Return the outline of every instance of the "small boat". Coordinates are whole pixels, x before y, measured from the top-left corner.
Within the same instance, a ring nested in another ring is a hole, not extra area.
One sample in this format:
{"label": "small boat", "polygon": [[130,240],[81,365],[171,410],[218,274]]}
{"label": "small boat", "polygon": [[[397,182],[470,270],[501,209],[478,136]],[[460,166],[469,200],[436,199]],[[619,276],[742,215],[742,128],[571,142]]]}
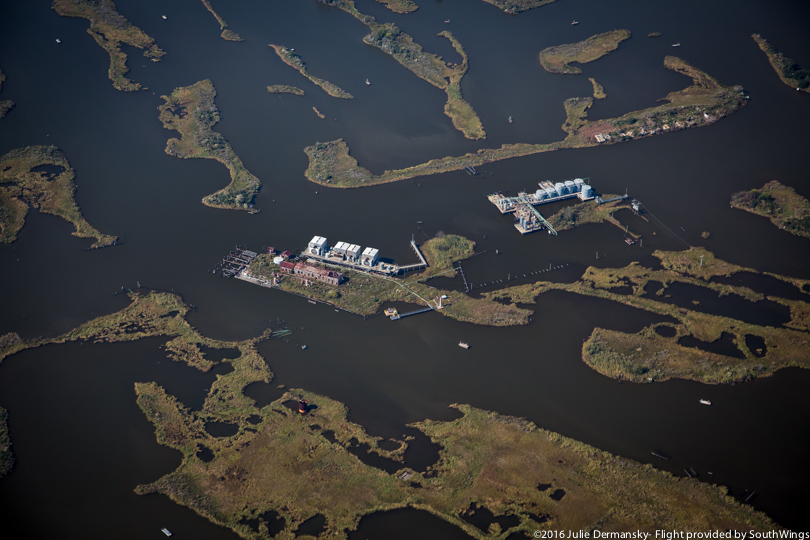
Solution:
{"label": "small boat", "polygon": [[707,405],[712,405],[712,402],[709,400],[704,399],[700,399],[699,402],[700,404]]}
{"label": "small boat", "polygon": [[[167,18],[167,16],[166,15],[162,15],[162,19],[166,20]],[[164,530],[165,532],[165,529]]]}
{"label": "small boat", "polygon": [[573,25],[577,25],[580,23],[576,20],[573,20],[571,24]]}
{"label": "small boat", "polygon": [[630,237],[626,237],[625,240],[625,242],[629,245],[633,245],[635,244],[635,240]]}
{"label": "small boat", "polygon": [[61,44],[61,39],[58,38],[55,40],[57,44]]}
{"label": "small boat", "polygon": [[371,83],[368,78],[367,80],[366,78],[365,82],[367,85],[371,85]]}
{"label": "small boat", "polygon": [[447,24],[448,24],[452,21],[449,19],[448,19],[443,22]]}
{"label": "small boat", "polygon": [[172,535],[171,531],[170,531],[166,528],[162,528],[161,531],[162,532],[168,537],[171,537]]}
{"label": "small boat", "polygon": [[673,47],[679,47],[681,46],[680,42],[678,42],[671,45]]}
{"label": "small boat", "polygon": [[307,345],[301,345],[301,348],[302,350],[306,350],[308,348]]}
{"label": "small boat", "polygon": [[469,349],[470,345],[468,343],[461,341],[460,341],[458,345],[462,348],[465,349]]}
{"label": "small boat", "polygon": [[508,117],[508,121],[511,125],[513,123],[513,119],[512,116],[510,116]]}

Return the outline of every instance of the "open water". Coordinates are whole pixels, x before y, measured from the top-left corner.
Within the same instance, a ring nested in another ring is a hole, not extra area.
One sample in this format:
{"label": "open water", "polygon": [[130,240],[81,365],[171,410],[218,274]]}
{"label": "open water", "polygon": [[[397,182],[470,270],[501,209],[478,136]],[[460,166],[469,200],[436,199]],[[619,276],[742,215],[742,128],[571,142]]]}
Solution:
{"label": "open water", "polygon": [[[367,320],[273,291],[214,276],[210,270],[232,246],[301,248],[315,234],[379,248],[382,256],[406,263],[414,259],[408,243],[443,232],[469,236],[485,253],[463,264],[468,280],[488,291],[495,280],[530,281],[522,274],[558,265],[543,278],[572,281],[589,265],[622,266],[636,259],[650,264],[652,250],[704,245],[722,259],[748,267],[807,279],[808,241],[780,231],[763,218],[728,208],[729,195],[777,179],[810,197],[806,160],[810,97],[782,85],[750,36],[755,31],[804,66],[810,65],[810,5],[793,1],[719,1],[566,0],[512,17],[479,0],[416,0],[421,9],[411,15],[394,15],[372,0],[357,0],[359,10],[395,23],[431,52],[458,59],[439,31],[451,30],[465,47],[471,63],[461,88],[489,133],[485,141],[466,141],[442,113],[445,95],[362,41],[366,28],[349,15],[311,0],[212,2],[245,43],[224,42],[214,19],[197,0],[117,0],[120,12],[151,36],[168,54],[155,64],[128,47],[130,76],[149,90],[121,94],[107,80],[108,55],[86,34],[87,20],[58,17],[46,1],[0,3],[0,66],[7,77],[0,96],[17,104],[0,123],[0,154],[24,145],[53,144],[61,148],[76,171],[77,200],[92,226],[127,239],[122,247],[86,252],[89,242],[70,236],[70,224],[32,211],[16,243],[0,247],[0,332],[53,336],[125,305],[121,286],[173,290],[198,307],[188,319],[207,336],[232,340],[254,336],[281,318],[294,332],[289,343],[274,340],[260,347],[280,384],[308,389],[347,403],[353,419],[375,435],[396,437],[413,421],[455,417],[448,405],[456,402],[529,418],[537,425],[681,475],[688,466],[742,498],[756,490],[751,502],[785,527],[807,530],[810,433],[809,373],[795,369],[731,388],[678,381],[649,385],[619,384],[590,370],[580,359],[581,342],[597,326],[633,332],[659,319],[628,307],[562,293],[542,296],[530,326],[504,329],[472,327],[431,313],[394,322],[381,317]],[[168,526],[178,537],[232,538],[236,536],[161,496],[137,497],[131,490],[176,468],[181,455],[156,443],[151,427],[135,405],[133,383],[154,380],[187,402],[199,402],[212,378],[168,360],[155,339],[131,344],[50,346],[12,356],[0,368],[0,405],[8,409],[17,466],[0,484],[3,538],[145,538]],[[727,84],[742,84],[752,99],[744,109],[712,126],[618,145],[538,155],[484,166],[476,177],[456,172],[360,190],[331,190],[306,181],[304,146],[343,137],[360,164],[376,172],[511,142],[548,142],[562,138],[563,99],[591,94],[590,76],[596,78],[610,96],[592,107],[591,118],[610,117],[647,106],[690,81],[661,67],[664,56],[675,53]],[[622,218],[645,237],[642,245],[626,246],[621,231],[609,226],[590,226],[561,234],[520,236],[484,197],[491,191],[533,189],[537,181],[588,177],[599,192],[634,195],[681,239],[629,215]],[[161,95],[206,78],[213,80],[223,120],[216,126],[263,185],[256,215],[210,209],[198,201],[229,181],[226,169],[214,161],[174,159],[162,152],[170,133],[156,119]],[[608,57],[584,66],[581,76],[555,76],[540,69],[536,53],[548,46],[576,41],[615,28],[628,28],[634,36]],[[422,534],[438,525],[409,511],[380,515],[361,524],[358,538],[388,538],[392,529]],[[296,48],[311,72],[355,94],[354,101],[334,100],[277,59],[268,42]],[[268,95],[266,85],[299,85],[307,96]],[[653,449],[673,457],[666,463],[650,455]],[[698,406],[699,398],[712,399],[713,407]]]}

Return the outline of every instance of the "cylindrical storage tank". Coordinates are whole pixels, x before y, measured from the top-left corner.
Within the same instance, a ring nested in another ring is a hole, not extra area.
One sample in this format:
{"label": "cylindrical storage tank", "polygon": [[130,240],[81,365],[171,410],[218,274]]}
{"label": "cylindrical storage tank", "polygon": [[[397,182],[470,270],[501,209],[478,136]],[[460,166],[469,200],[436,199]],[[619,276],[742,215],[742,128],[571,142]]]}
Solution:
{"label": "cylindrical storage tank", "polygon": [[538,189],[535,194],[535,195],[538,200],[542,200],[546,197],[546,193],[544,189]]}
{"label": "cylindrical storage tank", "polygon": [[559,182],[555,184],[555,188],[558,196],[561,196],[567,193],[566,188],[564,183],[560,182]]}
{"label": "cylindrical storage tank", "polygon": [[545,189],[547,197],[549,198],[553,198],[557,196],[557,193],[555,189],[549,187]]}
{"label": "cylindrical storage tank", "polygon": [[587,185],[583,185],[582,190],[582,197],[585,198],[592,198],[593,196],[593,188],[589,185],[585,184]]}
{"label": "cylindrical storage tank", "polygon": [[575,193],[577,190],[574,182],[570,180],[566,180],[568,181],[565,181],[566,188],[568,193]]}
{"label": "cylindrical storage tank", "polygon": [[584,180],[580,178],[576,178],[575,180],[574,178],[574,182],[576,189],[577,192],[581,191],[584,184]]}
{"label": "cylindrical storage tank", "polygon": [[307,401],[303,399],[299,399],[298,406],[298,412],[301,414],[306,414],[308,410],[308,406]]}

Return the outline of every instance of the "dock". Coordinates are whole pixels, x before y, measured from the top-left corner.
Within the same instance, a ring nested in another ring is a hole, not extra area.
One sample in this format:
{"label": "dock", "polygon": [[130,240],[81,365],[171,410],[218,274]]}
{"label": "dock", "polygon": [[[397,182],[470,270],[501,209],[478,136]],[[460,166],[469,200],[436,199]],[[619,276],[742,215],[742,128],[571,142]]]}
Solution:
{"label": "dock", "polygon": [[212,272],[219,273],[222,277],[231,278],[242,272],[258,255],[257,253],[237,246],[235,249],[230,252],[221,260],[219,264]]}
{"label": "dock", "polygon": [[522,235],[542,230],[547,230],[549,234],[558,235],[553,227],[535,207],[544,204],[557,202],[573,198],[578,198],[582,201],[595,199],[592,187],[585,183],[585,179],[578,178],[554,184],[548,181],[538,182],[539,188],[535,193],[520,192],[514,197],[508,197],[499,192],[488,196],[488,200],[496,206],[501,214],[514,214],[516,219],[515,227]]}
{"label": "dock", "polygon": [[410,244],[420,261],[419,263],[403,266],[399,266],[399,273],[404,273],[409,271],[425,269],[428,265],[427,262],[423,254],[415,242],[415,239],[412,237]]}
{"label": "dock", "polygon": [[395,320],[414,315],[436,310],[434,307],[427,307],[403,313],[398,314],[397,319],[392,318],[392,320]]}

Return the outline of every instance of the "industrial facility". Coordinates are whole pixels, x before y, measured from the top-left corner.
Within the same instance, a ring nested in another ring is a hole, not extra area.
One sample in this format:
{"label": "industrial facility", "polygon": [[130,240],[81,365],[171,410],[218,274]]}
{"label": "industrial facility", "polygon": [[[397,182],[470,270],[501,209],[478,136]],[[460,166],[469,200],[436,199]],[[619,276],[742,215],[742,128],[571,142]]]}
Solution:
{"label": "industrial facility", "polygon": [[314,236],[301,256],[330,264],[345,267],[355,270],[370,273],[391,276],[409,271],[422,269],[427,267],[427,262],[412,238],[411,243],[412,247],[420,259],[419,263],[403,266],[392,263],[387,263],[380,260],[378,248],[368,247],[361,251],[360,245],[339,241],[335,246],[330,248],[325,237]]}
{"label": "industrial facility", "polygon": [[576,178],[577,179],[554,183],[547,181],[539,182],[539,188],[533,193],[521,192],[515,197],[507,197],[500,193],[489,195],[488,199],[497,206],[501,214],[514,213],[516,221],[515,226],[522,235],[545,229],[551,234],[558,234],[551,225],[535,207],[542,204],[556,202],[576,197],[583,201],[594,199],[595,197],[593,188],[585,181],[588,179]]}

